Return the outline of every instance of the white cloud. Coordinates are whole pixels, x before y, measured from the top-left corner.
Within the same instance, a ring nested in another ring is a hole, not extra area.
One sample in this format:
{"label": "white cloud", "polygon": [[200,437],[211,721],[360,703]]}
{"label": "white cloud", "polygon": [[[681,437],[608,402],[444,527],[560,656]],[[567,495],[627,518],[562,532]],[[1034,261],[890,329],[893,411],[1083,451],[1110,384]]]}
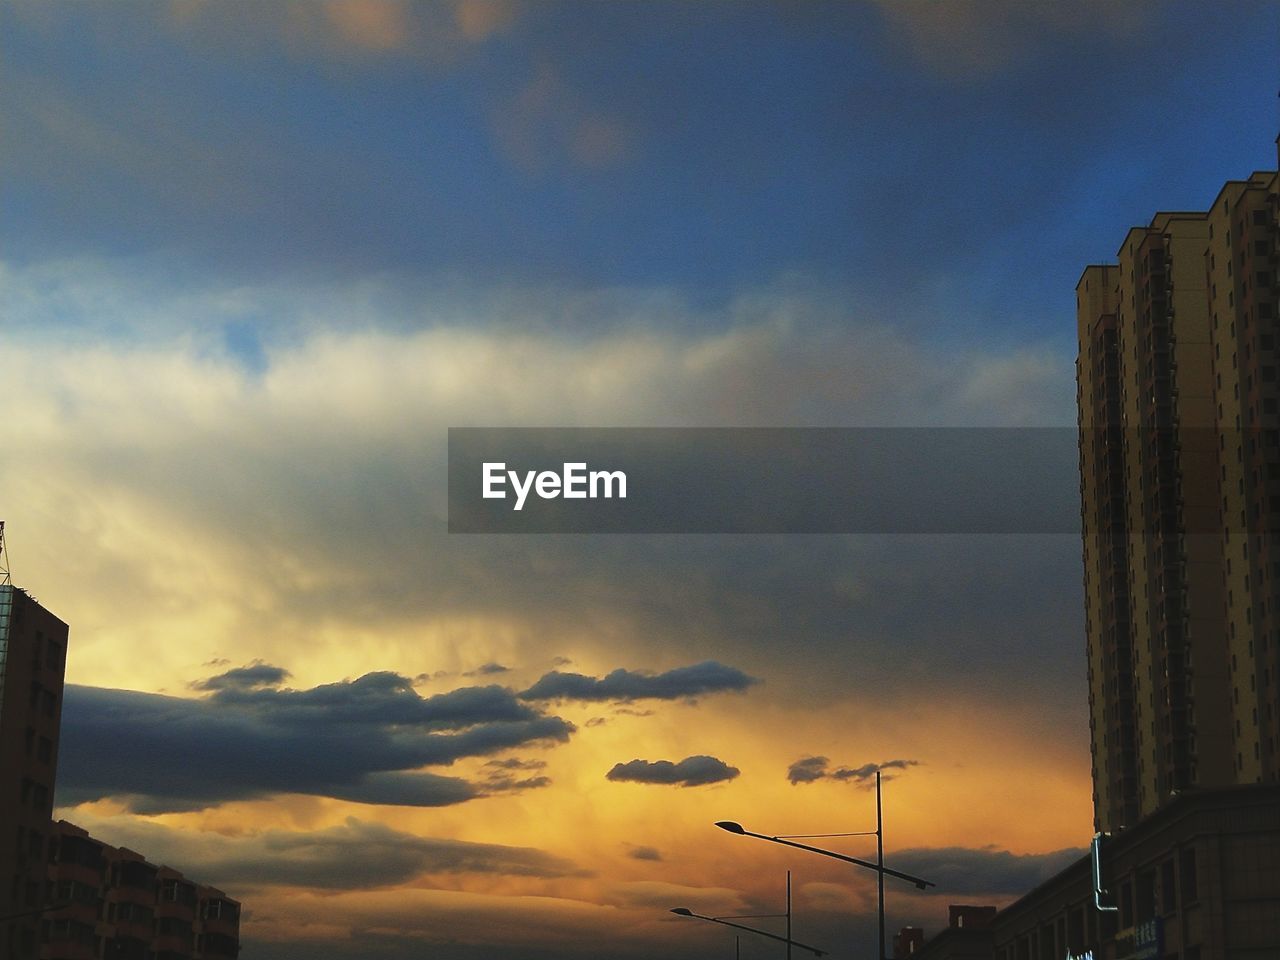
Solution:
{"label": "white cloud", "polygon": [[[0,479],[17,577],[75,626],[72,680],[145,689],[180,689],[213,656],[246,662],[269,651],[308,684],[377,669],[462,671],[486,660],[520,664],[522,650],[547,641],[519,605],[554,602],[537,584],[566,571],[563,547],[444,539],[446,429],[457,425],[934,425],[1071,423],[1071,365],[1048,349],[948,351],[923,344],[874,319],[844,319],[853,309],[839,292],[788,287],[747,293],[719,311],[695,311],[663,291],[530,292],[521,321],[514,290],[484,300],[455,295],[437,302],[395,293],[381,280],[311,289],[179,287],[151,278],[132,282],[129,264],[80,262],[2,268],[8,325],[0,340],[8,402],[0,447]],[[258,328],[265,365],[256,370],[226,344],[225,323],[267,317]],[[558,612],[556,653],[582,651],[602,627]],[[556,328],[558,316],[590,314],[592,306],[614,323]],[[601,582],[599,597],[615,598],[625,584]]]}

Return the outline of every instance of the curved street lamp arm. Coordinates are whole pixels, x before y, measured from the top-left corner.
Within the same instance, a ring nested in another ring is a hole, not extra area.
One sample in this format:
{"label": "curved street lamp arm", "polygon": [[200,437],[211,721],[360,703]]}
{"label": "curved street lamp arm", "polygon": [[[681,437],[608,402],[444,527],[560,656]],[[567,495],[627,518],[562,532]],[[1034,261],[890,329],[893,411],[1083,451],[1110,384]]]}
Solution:
{"label": "curved street lamp arm", "polygon": [[[760,834],[743,830],[743,835],[758,838],[812,852],[864,867],[878,872],[880,868],[876,863],[789,840]],[[892,876],[909,882],[921,889],[937,885],[932,882],[900,871],[885,867],[883,871],[885,875]]]}
{"label": "curved street lamp arm", "polygon": [[754,934],[799,947],[812,953],[818,957],[825,956],[827,952],[794,940],[783,937],[755,928],[721,919],[689,912],[682,915],[717,923],[746,931]]}

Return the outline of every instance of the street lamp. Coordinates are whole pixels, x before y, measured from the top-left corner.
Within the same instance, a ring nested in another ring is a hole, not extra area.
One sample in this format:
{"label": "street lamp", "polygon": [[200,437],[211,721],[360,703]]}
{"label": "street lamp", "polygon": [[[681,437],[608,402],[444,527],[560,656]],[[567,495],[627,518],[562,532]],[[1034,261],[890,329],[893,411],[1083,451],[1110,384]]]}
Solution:
{"label": "street lamp", "polygon": [[718,821],[714,825],[732,834],[752,837],[793,847],[836,859],[876,871],[878,878],[878,906],[879,952],[880,960],[887,960],[885,946],[884,879],[886,875],[913,883],[918,889],[923,890],[936,884],[913,875],[885,867],[883,856],[883,826],[881,796],[881,772],[876,771],[876,784],[877,829],[872,833],[844,835],[874,835],[877,839],[877,860],[873,862],[797,842],[788,837],[764,835],[746,830],[740,823],[733,821]]}
{"label": "street lamp", "polygon": [[681,916],[694,918],[716,923],[742,930],[787,944],[788,948],[795,946],[808,951],[819,957],[825,956],[827,952],[787,937],[783,937],[761,930],[741,924],[734,923],[727,919],[696,914],[687,908],[671,908],[671,913]]}

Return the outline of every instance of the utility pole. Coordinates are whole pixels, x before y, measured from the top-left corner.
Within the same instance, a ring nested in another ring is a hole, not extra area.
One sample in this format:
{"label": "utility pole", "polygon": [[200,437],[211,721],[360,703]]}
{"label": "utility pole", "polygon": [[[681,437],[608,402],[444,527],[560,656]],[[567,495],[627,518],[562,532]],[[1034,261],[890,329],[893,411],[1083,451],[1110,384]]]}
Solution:
{"label": "utility pole", "polygon": [[883,827],[881,793],[881,771],[876,770],[877,848],[878,900],[879,954],[880,960],[887,960],[885,938],[884,859]]}
{"label": "utility pole", "polygon": [[791,885],[791,871],[787,869],[786,880],[786,937],[787,941],[786,950],[787,960],[791,960],[792,954],[792,908]]}

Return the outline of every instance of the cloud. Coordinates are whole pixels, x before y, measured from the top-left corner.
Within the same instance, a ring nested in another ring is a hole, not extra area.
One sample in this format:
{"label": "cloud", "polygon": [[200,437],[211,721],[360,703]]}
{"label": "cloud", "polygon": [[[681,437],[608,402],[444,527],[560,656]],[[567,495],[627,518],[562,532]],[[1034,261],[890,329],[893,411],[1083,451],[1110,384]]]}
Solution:
{"label": "cloud", "polygon": [[509,28],[518,16],[518,4],[504,0],[451,0],[423,5],[394,0],[286,0],[275,3],[250,6],[232,13],[200,0],[178,0],[170,4],[169,28],[192,41],[211,46],[231,46],[273,53],[283,46],[291,55],[343,60],[362,58],[411,57],[434,66],[451,66],[464,52]]}
{"label": "cloud", "polygon": [[920,763],[915,760],[892,760],[881,763],[868,763],[856,768],[841,767],[830,773],[831,779],[864,783],[872,781],[876,773],[891,770],[904,770]]}
{"label": "cloud", "polygon": [[518,6],[513,0],[456,0],[454,11],[454,20],[462,34],[469,40],[476,41],[484,40],[495,33],[507,28],[517,18]]}
{"label": "cloud", "polygon": [[504,770],[540,770],[546,767],[546,761],[538,760],[530,760],[512,757],[503,759],[486,761],[484,767]]}
{"label": "cloud", "polygon": [[659,850],[650,846],[637,846],[630,849],[627,854],[630,858],[643,861],[661,862],[663,858]]}
{"label": "cloud", "polygon": [[[788,768],[787,779],[793,785],[815,782],[824,779],[855,782],[866,787],[873,782],[875,773],[891,770],[905,770],[910,767],[920,765],[918,760],[892,760],[881,763],[867,763],[855,768],[841,766],[832,771],[829,759],[824,756],[811,756],[794,761]],[[883,777],[886,781],[890,777]]]}
{"label": "cloud", "polygon": [[357,47],[375,51],[395,50],[404,46],[408,40],[409,26],[406,5],[398,0],[329,0],[320,5],[324,16],[340,39]]}
{"label": "cloud", "polygon": [[1070,3],[1028,3],[1013,0],[875,0],[888,24],[906,40],[914,55],[925,64],[948,76],[983,76],[1017,64],[1068,36],[1128,37],[1145,23],[1152,5],[1148,0],[1119,4],[1106,0],[1076,0]]}
{"label": "cloud", "polygon": [[722,914],[726,912],[734,913],[746,907],[741,891],[723,887],[702,887],[657,880],[641,880],[616,885],[610,891],[617,900],[624,904],[666,910],[675,905],[686,905],[698,910],[707,909]]}
{"label": "cloud", "polygon": [[[582,292],[509,291],[511,303],[527,304],[523,322],[504,299],[424,307],[415,320],[397,311],[377,283],[227,288],[197,282],[182,295],[157,276],[140,283],[136,264],[98,262],[3,268],[12,319],[0,341],[20,404],[5,424],[10,443],[0,451],[0,488],[12,491],[11,531],[39,530],[38,542],[25,553],[24,576],[73,623],[95,623],[94,641],[77,647],[76,675],[101,686],[180,689],[196,662],[229,654],[241,666],[271,646],[273,664],[327,663],[336,675],[364,673],[369,650],[381,650],[403,674],[417,675],[424,655],[453,676],[484,663],[550,663],[550,650],[596,665],[605,649],[633,664],[663,663],[686,637],[696,657],[770,678],[770,697],[795,695],[798,664],[812,658],[856,667],[886,697],[917,686],[990,691],[1055,707],[1080,697],[1070,636],[1080,628],[1078,539],[759,538],[734,544],[639,538],[461,540],[444,535],[445,426],[482,423],[639,424],[994,423],[1012,409],[1035,423],[1070,409],[1070,363],[1018,362],[1032,377],[985,376],[1007,354],[975,349],[944,358],[930,346],[864,318],[831,291],[760,290],[708,315],[653,290],[586,297]],[[260,317],[267,366],[248,372],[208,331],[245,316]],[[603,671],[558,664],[560,695],[634,696],[634,683],[610,690]],[[829,700],[848,697],[838,669],[803,678],[806,694]],[[1037,657],[1045,669],[1019,686],[989,683],[1023,655]],[[553,330],[558,308],[572,327],[598,311],[602,325],[579,336]],[[443,326],[454,310],[476,326]],[[780,602],[794,613],[783,629],[776,618]],[[121,617],[121,596],[138,598]]]}
{"label": "cloud", "polygon": [[470,727],[482,723],[527,722],[542,718],[542,713],[519,701],[509,689],[495,685],[461,688],[424,698],[417,693],[410,679],[394,672],[382,671],[366,674],[356,679],[321,685],[305,690],[248,689],[237,686],[222,686],[208,699],[215,704],[249,710],[282,722],[305,722],[316,716],[330,722],[415,725],[434,730]]}
{"label": "cloud", "polygon": [[853,912],[861,912],[869,905],[861,888],[852,888],[842,884],[820,881],[813,881],[801,885],[797,891],[804,904],[813,911],[846,913]]}
{"label": "cloud", "polygon": [[149,812],[197,809],[227,801],[285,793],[312,794],[363,803],[438,807],[463,802],[488,792],[544,786],[546,778],[519,779],[498,773],[479,783],[420,770],[522,746],[566,742],[575,727],[564,720],[535,711],[500,687],[464,688],[424,699],[415,693],[406,677],[384,672],[304,690],[283,690],[222,683],[202,701],[75,685],[66,688],[63,712],[58,799],[65,804],[114,797],[126,799],[133,810]]}
{"label": "cloud", "polygon": [[506,792],[533,789],[549,786],[552,781],[548,776],[540,775],[520,778],[514,771],[540,771],[546,767],[546,761],[514,758],[487,761],[483,766],[484,772],[482,783],[485,792]]}
{"label": "cloud", "polygon": [[554,68],[542,63],[519,91],[493,113],[492,123],[495,139],[507,158],[518,168],[529,173],[541,173],[558,164],[565,163],[588,170],[597,170],[615,166],[628,159],[638,138],[635,129],[622,118],[593,103],[587,94],[566,82]]}
{"label": "cloud", "polygon": [[492,661],[484,664],[472,671],[465,672],[462,676],[484,676],[502,673],[509,672],[510,668],[501,664]]}
{"label": "cloud", "polygon": [[793,784],[812,782],[824,778],[827,774],[828,758],[821,756],[812,756],[814,757],[803,758],[792,763],[788,769],[788,780]]}
{"label": "cloud", "polygon": [[173,864],[194,871],[198,865],[198,879],[227,888],[278,886],[343,890],[368,889],[397,886],[427,875],[484,874],[547,878],[584,875],[572,862],[537,849],[418,836],[380,824],[348,817],[342,825],[307,832],[273,829],[230,836],[191,830],[174,830],[150,820],[126,816],[101,818],[77,817],[77,823],[103,842],[143,851],[152,862]]}
{"label": "cloud", "polygon": [[673,669],[661,674],[655,674],[619,669],[602,678],[591,677],[582,674],[553,671],[544,675],[531,687],[518,695],[524,700],[632,701],[638,699],[682,699],[709,693],[744,690],[760,681],[735,668],[710,660],[694,665]]}
{"label": "cloud", "polygon": [[605,775],[610,781],[668,785],[687,787],[705,785],[732,780],[740,774],[739,770],[714,757],[702,755],[688,757],[676,763],[666,760],[650,761],[639,759],[617,764]]}
{"label": "cloud", "polygon": [[216,676],[193,682],[190,688],[202,691],[216,691],[226,689],[241,689],[250,690],[260,687],[278,686],[291,676],[287,670],[267,664],[261,661],[256,661],[246,666],[232,669]]}
{"label": "cloud", "polygon": [[1041,854],[1018,854],[992,847],[977,848],[947,847],[904,849],[892,854],[892,867],[933,881],[941,892],[957,894],[1022,894],[1060,872],[1086,855],[1087,851],[1081,848],[1068,848]]}

